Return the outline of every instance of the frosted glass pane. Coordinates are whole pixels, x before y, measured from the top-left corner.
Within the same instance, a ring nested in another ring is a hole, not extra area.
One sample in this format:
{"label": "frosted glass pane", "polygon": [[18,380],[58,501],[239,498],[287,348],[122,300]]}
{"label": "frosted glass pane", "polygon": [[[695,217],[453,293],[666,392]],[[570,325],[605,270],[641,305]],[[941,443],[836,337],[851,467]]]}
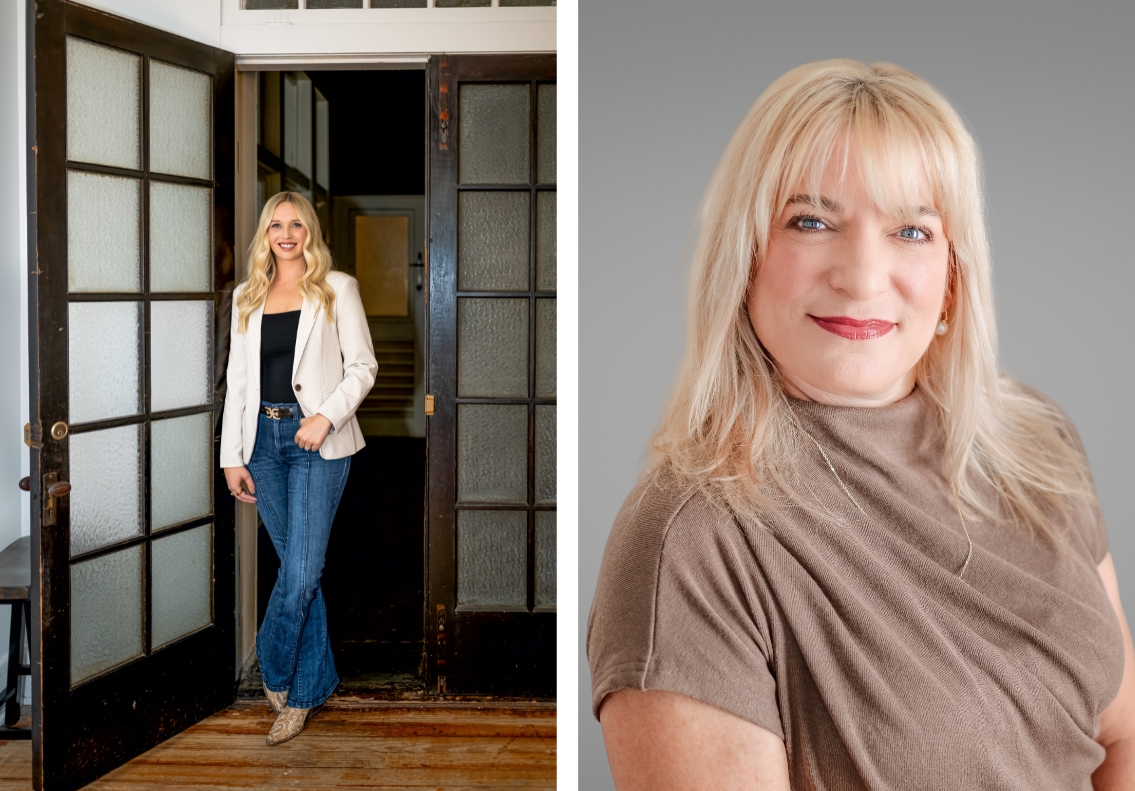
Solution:
{"label": "frosted glass pane", "polygon": [[527,489],[528,407],[523,405],[502,405],[460,404],[458,408],[458,464],[457,477],[458,499],[467,502],[494,502],[527,503]]}
{"label": "frosted glass pane", "polygon": [[212,367],[213,302],[200,300],[196,301],[155,301],[151,303],[151,342],[150,346],[151,410],[155,412],[207,404],[212,402]]}
{"label": "frosted glass pane", "polygon": [[144,532],[144,499],[142,425],[135,424],[121,427],[71,435],[69,439],[70,460],[69,481],[73,487],[70,496],[70,552],[72,556],[140,535]]}
{"label": "frosted glass pane", "polygon": [[488,84],[462,84],[460,90],[459,181],[466,184],[527,184],[530,180],[530,141],[529,86],[524,84],[514,85]]}
{"label": "frosted glass pane", "polygon": [[140,213],[141,180],[73,171],[68,171],[68,288],[71,293],[110,292],[137,292],[141,290],[140,267],[141,230]]}
{"label": "frosted glass pane", "polygon": [[306,9],[353,8],[363,8],[362,0],[307,0]]}
{"label": "frosted glass pane", "polygon": [[530,197],[528,192],[460,192],[458,199],[458,289],[465,290],[527,291],[529,287],[529,211]]}
{"label": "frosted glass pane", "polygon": [[213,470],[212,434],[213,422],[211,412],[172,419],[155,421],[151,425],[151,495],[152,529],[155,530],[209,514],[212,509]]}
{"label": "frosted glass pane", "polygon": [[498,299],[464,298],[458,300],[458,395],[464,397],[528,397],[529,300],[525,298],[502,298]]}
{"label": "frosted glass pane", "polygon": [[557,342],[556,329],[557,303],[556,299],[537,299],[536,306],[536,358],[535,387],[536,396],[540,398],[555,398],[556,392],[557,360],[556,356]]}
{"label": "frosted glass pane", "polygon": [[557,273],[557,249],[556,244],[557,234],[557,192],[539,192],[537,196],[537,244],[536,261],[537,291],[556,291]]}
{"label": "frosted glass pane", "polygon": [[150,181],[150,289],[154,292],[210,291],[211,251],[211,190],[206,188]]}
{"label": "frosted glass pane", "polygon": [[70,599],[71,645],[71,681],[72,687],[101,672],[141,655],[143,651],[143,547],[137,546],[72,565]]}
{"label": "frosted glass pane", "polygon": [[371,0],[370,8],[427,8],[427,0]]}
{"label": "frosted glass pane", "polygon": [[536,511],[535,516],[535,533],[536,576],[535,607],[554,607],[556,603],[557,559],[556,536],[556,511]]}
{"label": "frosted glass pane", "polygon": [[434,6],[438,8],[449,7],[487,7],[491,5],[491,0],[435,0]]}
{"label": "frosted glass pane", "polygon": [[556,502],[556,405],[541,405],[535,407],[535,479],[536,503],[551,504]]}
{"label": "frosted glass pane", "polygon": [[542,84],[538,86],[537,135],[537,182],[543,184],[556,184],[556,84]]}
{"label": "frosted glass pane", "polygon": [[207,179],[211,177],[212,106],[212,81],[208,75],[152,60],[150,64],[150,171]]}
{"label": "frosted glass pane", "polygon": [[141,411],[139,365],[142,310],[139,302],[71,302],[68,307],[69,422],[73,424],[137,414]]}
{"label": "frosted glass pane", "polygon": [[477,511],[459,510],[457,514],[457,596],[458,606],[493,606],[524,607],[527,603],[527,511]]}
{"label": "frosted glass pane", "polygon": [[298,0],[242,0],[244,10],[283,9],[298,9]]}
{"label": "frosted glass pane", "polygon": [[141,60],[139,56],[74,38],[67,37],[67,158],[72,161],[93,163],[140,170],[140,88]]}
{"label": "frosted glass pane", "polygon": [[152,541],[152,614],[151,646],[155,648],[177,639],[212,623],[212,590],[213,574],[212,525],[208,524]]}

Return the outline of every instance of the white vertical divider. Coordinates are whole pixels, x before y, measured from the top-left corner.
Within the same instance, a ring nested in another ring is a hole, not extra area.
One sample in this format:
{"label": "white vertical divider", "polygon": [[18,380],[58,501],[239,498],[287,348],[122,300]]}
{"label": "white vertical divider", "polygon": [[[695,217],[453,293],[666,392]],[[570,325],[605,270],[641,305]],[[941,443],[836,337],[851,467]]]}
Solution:
{"label": "white vertical divider", "polygon": [[557,404],[558,408],[557,437],[557,734],[557,790],[579,789],[579,719],[581,711],[589,715],[589,684],[580,681],[588,675],[580,639],[583,628],[579,610],[578,391],[578,336],[579,312],[578,265],[578,160],[577,137],[578,99],[578,5],[576,0],[560,0],[557,16],[557,332]]}

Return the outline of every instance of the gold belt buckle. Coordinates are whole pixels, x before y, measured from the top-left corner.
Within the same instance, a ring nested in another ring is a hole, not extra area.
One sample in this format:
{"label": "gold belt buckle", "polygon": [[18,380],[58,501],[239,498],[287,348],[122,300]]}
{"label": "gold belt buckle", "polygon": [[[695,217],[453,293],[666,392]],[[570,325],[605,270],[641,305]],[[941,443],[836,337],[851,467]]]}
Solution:
{"label": "gold belt buckle", "polygon": [[280,420],[279,407],[269,407],[268,410],[269,417],[273,419]]}

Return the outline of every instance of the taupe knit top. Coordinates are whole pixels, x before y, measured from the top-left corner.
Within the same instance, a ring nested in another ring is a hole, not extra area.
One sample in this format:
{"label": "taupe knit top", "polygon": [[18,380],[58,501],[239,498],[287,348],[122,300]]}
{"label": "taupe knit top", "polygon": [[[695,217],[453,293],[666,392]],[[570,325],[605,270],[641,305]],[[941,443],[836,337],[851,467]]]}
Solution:
{"label": "taupe knit top", "polygon": [[917,390],[899,403],[876,409],[836,407],[791,400],[802,426],[821,444],[867,517],[849,501],[813,444],[804,442],[803,476],[815,498],[833,517],[815,516],[799,508],[770,510],[759,524],[733,516],[701,494],[643,483],[629,496],[609,536],[586,637],[596,715],[605,695],[620,688],[670,690],[710,703],[784,737],[793,789],[832,790],[966,789],[1091,791],[1090,775],[1105,757],[1096,737],[1099,713],[1119,691],[1124,659],[1120,627],[1096,568],[1107,552],[1107,535],[1097,508],[1078,521],[1064,550],[1011,524],[967,520],[975,551],[963,580],[958,577],[968,546],[944,471],[942,434],[934,405]]}

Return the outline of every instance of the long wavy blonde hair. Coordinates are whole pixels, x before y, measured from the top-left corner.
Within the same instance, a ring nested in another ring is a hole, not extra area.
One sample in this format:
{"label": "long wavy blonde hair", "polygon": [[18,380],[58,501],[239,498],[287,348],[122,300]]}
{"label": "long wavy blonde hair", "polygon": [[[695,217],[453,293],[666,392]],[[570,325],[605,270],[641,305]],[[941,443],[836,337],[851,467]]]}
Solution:
{"label": "long wavy blonde hair", "polygon": [[[801,66],[780,77],[762,94],[736,131],[710,182],[699,213],[699,236],[692,267],[687,353],[675,392],[653,440],[647,475],[696,487],[735,512],[759,518],[759,510],[788,500],[808,506],[793,469],[802,447],[775,366],[756,337],[746,305],[747,291],[761,265],[772,223],[803,182],[815,194],[832,153],[855,151],[868,194],[889,216],[903,215],[930,191],[949,240],[953,301],[948,334],[934,339],[917,366],[917,384],[938,407],[945,436],[945,462],[949,477],[966,509],[994,519],[1007,518],[1063,542],[1069,519],[1083,507],[1094,508],[1094,493],[1083,453],[1059,411],[998,372],[991,277],[976,145],[955,110],[927,83],[896,66],[833,59]],[[1001,502],[991,503],[977,494],[979,480],[992,486]]]}
{"label": "long wavy blonde hair", "polygon": [[319,305],[325,311],[328,322],[333,321],[334,291],[326,281],[328,272],[334,267],[332,255],[323,240],[316,211],[307,199],[295,192],[280,192],[267,200],[263,208],[255,235],[248,251],[248,274],[244,282],[244,287],[236,299],[238,311],[238,332],[246,332],[250,314],[264,303],[276,273],[276,264],[267,235],[274,213],[279,204],[287,202],[292,204],[301,223],[308,233],[302,250],[306,265],[305,271],[298,284],[298,290],[305,298]]}

